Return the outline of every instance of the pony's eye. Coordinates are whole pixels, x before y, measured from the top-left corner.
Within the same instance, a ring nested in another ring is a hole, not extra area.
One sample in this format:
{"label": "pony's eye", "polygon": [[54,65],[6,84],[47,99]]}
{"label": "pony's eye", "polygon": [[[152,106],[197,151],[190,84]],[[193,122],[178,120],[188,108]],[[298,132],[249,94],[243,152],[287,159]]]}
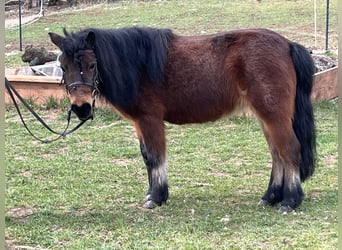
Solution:
{"label": "pony's eye", "polygon": [[96,66],[96,63],[91,63],[89,66],[89,70],[92,71],[94,71]]}

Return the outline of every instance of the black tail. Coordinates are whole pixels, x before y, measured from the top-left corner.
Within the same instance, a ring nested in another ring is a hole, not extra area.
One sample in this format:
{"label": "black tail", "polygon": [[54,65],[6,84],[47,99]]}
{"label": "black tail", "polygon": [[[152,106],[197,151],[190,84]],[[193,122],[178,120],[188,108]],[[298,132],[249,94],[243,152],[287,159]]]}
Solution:
{"label": "black tail", "polygon": [[304,181],[311,176],[314,172],[316,161],[315,162],[316,148],[316,139],[314,119],[312,106],[310,98],[311,92],[313,85],[314,63],[312,58],[308,51],[303,46],[296,43],[290,43],[290,51],[293,63],[295,68],[297,80],[295,104],[295,112],[293,120],[293,128],[301,146],[301,152],[300,173],[301,181]]}

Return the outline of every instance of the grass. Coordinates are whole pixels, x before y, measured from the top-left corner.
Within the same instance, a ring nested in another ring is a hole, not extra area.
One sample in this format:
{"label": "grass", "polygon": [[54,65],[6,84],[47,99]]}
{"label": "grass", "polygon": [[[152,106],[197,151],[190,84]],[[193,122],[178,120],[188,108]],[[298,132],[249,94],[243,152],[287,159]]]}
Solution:
{"label": "grass", "polygon": [[[167,124],[170,197],[168,204],[151,211],[140,208],[147,187],[147,178],[132,125],[127,121],[106,110],[98,110],[95,120],[88,123],[74,134],[58,142],[50,144],[38,144],[24,131],[13,108],[9,106],[6,115],[6,176],[7,180],[6,203],[6,239],[14,245],[50,249],[259,249],[337,249],[337,103],[322,102],[315,105],[318,137],[318,167],[314,176],[302,185],[307,195],[302,205],[294,214],[280,215],[275,207],[260,207],[256,205],[266,188],[270,172],[270,158],[265,140],[255,119],[251,117],[237,117],[225,118],[217,122],[199,125],[176,126]],[[65,115],[55,109],[55,126],[63,127]],[[33,130],[38,134],[42,129],[31,122]],[[51,116],[51,110],[42,112],[42,116]]]}
{"label": "grass", "polygon": [[[337,103],[330,102],[315,103],[315,114],[317,122],[318,166],[315,175],[302,185],[307,196],[296,213],[282,215],[277,213],[277,207],[260,207],[256,205],[267,186],[270,173],[271,161],[265,140],[255,119],[251,117],[231,117],[212,123],[182,126],[166,125],[168,141],[168,166],[170,190],[170,198],[167,204],[152,211],[141,209],[142,200],[147,188],[146,172],[132,125],[108,110],[97,110],[95,119],[73,134],[60,141],[50,144],[41,144],[33,140],[23,128],[13,107],[6,106],[5,142],[6,182],[6,241],[11,247],[43,249],[305,249],[337,249]],[[168,27],[181,34],[204,34],[245,27],[264,27],[271,28],[309,47],[315,46],[313,35],[313,10],[312,1],[264,1],[260,4],[250,1],[223,1],[219,0],[201,1],[152,1],[120,2],[66,11],[47,16],[23,29],[24,45],[33,44],[55,49],[49,41],[47,31],[60,32],[64,26],[71,30],[89,26],[118,28],[130,25]],[[66,103],[58,104],[52,99],[41,107],[36,107],[44,118],[58,131],[65,127]],[[330,44],[333,48],[337,46],[337,1],[330,1],[331,9]],[[325,1],[318,0],[318,48],[324,48],[324,15]],[[13,49],[18,42],[18,30],[10,29],[5,32],[6,44],[10,44],[7,50]],[[20,54],[6,56],[6,67],[21,65]],[[30,128],[41,137],[50,136],[29,117]],[[63,111],[55,109],[56,105],[63,106]]]}

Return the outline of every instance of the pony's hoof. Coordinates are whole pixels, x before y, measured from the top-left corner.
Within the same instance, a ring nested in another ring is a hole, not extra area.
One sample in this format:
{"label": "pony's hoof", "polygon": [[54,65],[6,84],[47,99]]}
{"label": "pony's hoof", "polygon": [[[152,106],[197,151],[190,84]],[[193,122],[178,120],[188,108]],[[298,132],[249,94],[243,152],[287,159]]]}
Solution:
{"label": "pony's hoof", "polygon": [[281,205],[279,209],[279,212],[283,214],[286,214],[294,211],[294,208],[293,208],[289,206],[287,206]]}
{"label": "pony's hoof", "polygon": [[145,202],[146,202],[151,200],[151,195],[149,194],[145,196],[144,201]]}
{"label": "pony's hoof", "polygon": [[153,209],[158,206],[158,204],[152,200],[148,200],[144,203],[143,208],[152,209]]}
{"label": "pony's hoof", "polygon": [[145,202],[143,206],[143,208],[152,209],[153,209],[158,206],[158,202],[157,204],[156,202],[152,200],[152,198],[150,194],[149,194],[144,198],[144,202]]}
{"label": "pony's hoof", "polygon": [[262,199],[258,202],[257,206],[265,206],[263,207],[267,206],[271,206],[271,204],[267,201]]}

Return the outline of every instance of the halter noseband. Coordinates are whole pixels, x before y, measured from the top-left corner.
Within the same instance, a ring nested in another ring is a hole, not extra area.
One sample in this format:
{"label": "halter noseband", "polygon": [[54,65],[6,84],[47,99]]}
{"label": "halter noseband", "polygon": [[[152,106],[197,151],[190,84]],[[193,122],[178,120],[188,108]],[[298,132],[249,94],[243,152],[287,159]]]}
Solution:
{"label": "halter noseband", "polygon": [[[89,87],[92,91],[92,96],[95,97],[97,96],[99,92],[98,87],[98,83],[99,83],[98,79],[94,74],[93,83],[90,83],[82,81],[77,81],[67,85],[65,84],[64,83],[64,79],[62,79],[62,84],[65,86],[67,94],[70,95],[71,90],[76,88],[79,86],[84,86]],[[81,76],[83,73],[84,72],[80,72]]]}

